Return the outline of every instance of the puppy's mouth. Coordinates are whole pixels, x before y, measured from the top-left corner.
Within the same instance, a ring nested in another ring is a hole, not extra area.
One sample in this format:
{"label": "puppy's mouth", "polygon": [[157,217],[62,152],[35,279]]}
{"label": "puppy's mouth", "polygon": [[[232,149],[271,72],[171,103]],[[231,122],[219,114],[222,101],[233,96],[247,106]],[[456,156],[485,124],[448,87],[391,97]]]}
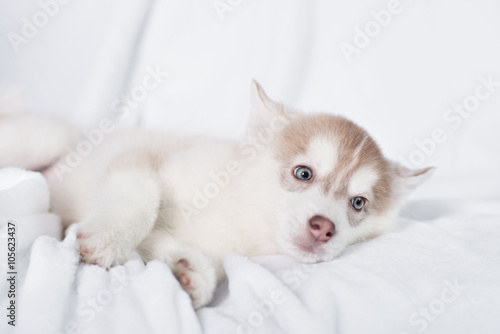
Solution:
{"label": "puppy's mouth", "polygon": [[297,242],[295,245],[302,251],[308,253],[312,253],[320,255],[325,253],[325,251],[322,246],[324,245],[324,242],[319,241],[315,240],[316,241],[308,242]]}

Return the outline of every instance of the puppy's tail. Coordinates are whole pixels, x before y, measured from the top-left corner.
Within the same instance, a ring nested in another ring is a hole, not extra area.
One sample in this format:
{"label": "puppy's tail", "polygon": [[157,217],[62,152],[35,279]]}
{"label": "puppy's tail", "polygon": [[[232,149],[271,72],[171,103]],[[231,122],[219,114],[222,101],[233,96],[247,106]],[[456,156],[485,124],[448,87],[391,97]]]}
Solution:
{"label": "puppy's tail", "polygon": [[21,98],[22,92],[20,88],[15,88],[11,87],[8,89],[4,86],[0,84],[0,116],[11,114],[20,113],[24,109],[22,105],[23,98]]}
{"label": "puppy's tail", "polygon": [[15,112],[0,108],[0,167],[14,166],[32,170],[41,170],[46,167],[51,165],[66,153],[66,147],[75,140],[78,133],[72,126],[60,120],[45,116]]}

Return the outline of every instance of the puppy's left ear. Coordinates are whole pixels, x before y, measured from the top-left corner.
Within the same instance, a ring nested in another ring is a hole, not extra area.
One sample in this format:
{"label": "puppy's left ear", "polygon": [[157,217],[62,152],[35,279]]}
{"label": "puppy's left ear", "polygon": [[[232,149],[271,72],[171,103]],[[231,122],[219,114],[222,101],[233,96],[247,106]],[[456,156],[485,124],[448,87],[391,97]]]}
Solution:
{"label": "puppy's left ear", "polygon": [[247,130],[247,133],[253,133],[253,134],[261,132],[263,129],[268,128],[274,124],[289,119],[284,109],[284,106],[271,100],[260,85],[256,80],[252,80],[250,89],[251,95],[251,113]]}
{"label": "puppy's left ear", "polygon": [[403,166],[397,163],[392,163],[395,186],[395,192],[397,197],[405,199],[412,191],[430,178],[434,173],[436,169],[435,167],[430,167],[419,169],[410,169]]}

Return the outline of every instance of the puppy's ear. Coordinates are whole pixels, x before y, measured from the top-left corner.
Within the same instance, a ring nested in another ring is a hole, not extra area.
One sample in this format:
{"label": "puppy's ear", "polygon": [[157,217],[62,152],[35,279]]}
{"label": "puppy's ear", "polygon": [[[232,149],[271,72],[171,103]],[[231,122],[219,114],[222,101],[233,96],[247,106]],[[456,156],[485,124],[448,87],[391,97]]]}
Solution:
{"label": "puppy's ear", "polygon": [[410,169],[403,166],[397,163],[392,162],[395,192],[396,196],[401,199],[405,199],[412,191],[430,178],[434,173],[436,169],[435,167],[430,167],[419,169]]}
{"label": "puppy's ear", "polygon": [[256,80],[252,80],[250,87],[251,99],[251,113],[247,130],[247,134],[256,134],[267,128],[271,127],[275,124],[280,123],[289,119],[287,114],[284,109],[284,106],[271,100],[266,94],[261,86]]}

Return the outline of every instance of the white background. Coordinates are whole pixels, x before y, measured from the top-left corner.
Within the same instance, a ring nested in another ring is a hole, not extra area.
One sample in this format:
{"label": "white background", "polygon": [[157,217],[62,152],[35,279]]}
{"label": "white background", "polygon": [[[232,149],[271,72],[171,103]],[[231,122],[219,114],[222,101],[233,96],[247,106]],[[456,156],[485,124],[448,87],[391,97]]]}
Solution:
{"label": "white background", "polygon": [[[122,94],[129,95],[147,74],[146,69],[158,66],[169,73],[168,77],[138,105],[122,123],[182,133],[202,133],[233,138],[242,138],[249,112],[249,81],[254,77],[262,84],[271,98],[309,112],[320,111],[345,115],[367,129],[379,143],[388,157],[393,159],[408,158],[418,148],[415,142],[430,138],[435,128],[442,128],[447,137],[421,164],[438,166],[436,176],[415,196],[436,197],[500,197],[500,86],[455,130],[442,118],[446,111],[473,94],[479,83],[478,76],[491,76],[500,83],[500,2],[493,0],[462,1],[400,0],[398,14],[392,15],[390,22],[371,38],[370,43],[348,61],[340,49],[343,42],[353,45],[357,28],[363,30],[375,20],[372,13],[387,9],[391,1],[357,1],[225,0],[221,1],[199,0],[150,1],[142,0],[72,0],[54,7],[52,0],[0,0],[0,91],[3,108],[7,108],[14,94],[24,109],[33,112],[58,115],[80,126],[91,127],[111,113],[113,102]],[[24,17],[31,23],[41,23],[37,33],[15,48],[10,40],[14,34],[23,36]],[[52,15],[43,23],[42,3],[52,4]],[[229,4],[231,9],[219,14],[213,4]]]}

